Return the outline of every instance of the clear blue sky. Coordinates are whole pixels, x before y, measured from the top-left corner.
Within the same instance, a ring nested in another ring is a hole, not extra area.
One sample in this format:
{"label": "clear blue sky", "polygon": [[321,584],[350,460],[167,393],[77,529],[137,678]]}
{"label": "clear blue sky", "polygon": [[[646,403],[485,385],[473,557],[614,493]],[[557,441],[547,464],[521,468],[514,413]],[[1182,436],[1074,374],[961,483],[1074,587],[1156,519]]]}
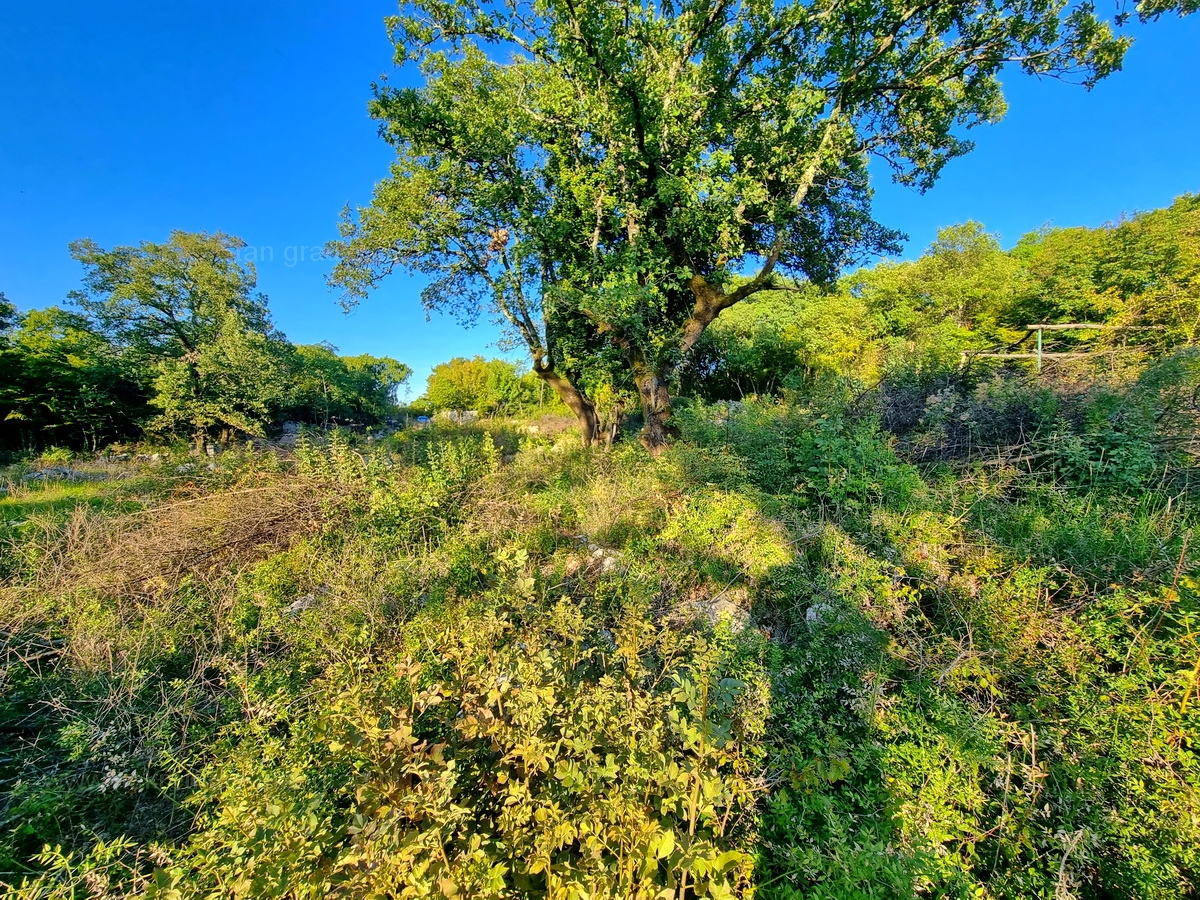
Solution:
{"label": "clear blue sky", "polygon": [[[391,156],[365,112],[372,81],[393,68],[382,19],[396,8],[390,0],[263,0],[251,4],[222,0],[113,0],[107,3],[63,1],[5,4],[0,16],[0,290],[23,309],[60,303],[79,282],[80,269],[67,253],[67,242],[89,235],[103,246],[164,239],[171,229],[224,231],[241,237],[259,253],[259,280],[280,327],[296,342],[332,341],[344,352],[393,356],[414,366],[418,393],[431,365],[455,355],[494,352],[495,331],[485,325],[466,332],[444,316],[427,323],[418,302],[419,285],[400,274],[347,318],[323,283],[329,263],[313,256],[336,232],[337,215],[345,203],[365,203]],[[1092,92],[1052,81],[1009,80],[1010,113],[1003,124],[975,131],[976,152],[951,164],[939,184],[925,196],[882,183],[876,200],[880,219],[912,236],[906,255],[917,255],[941,226],[974,218],[1000,234],[1006,245],[1040,225],[1097,225],[1126,213],[1165,205],[1180,193],[1200,191],[1200,15],[1132,30],[1138,39],[1121,71]]]}

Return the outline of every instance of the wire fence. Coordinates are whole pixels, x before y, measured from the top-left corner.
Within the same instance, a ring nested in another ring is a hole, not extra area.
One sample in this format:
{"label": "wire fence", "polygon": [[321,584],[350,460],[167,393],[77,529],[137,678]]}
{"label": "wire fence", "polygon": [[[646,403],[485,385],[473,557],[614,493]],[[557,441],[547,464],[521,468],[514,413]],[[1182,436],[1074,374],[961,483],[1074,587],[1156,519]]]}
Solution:
{"label": "wire fence", "polygon": [[1093,350],[1074,350],[1062,352],[1049,351],[1045,349],[1045,332],[1081,331],[1115,332],[1127,333],[1133,331],[1154,331],[1163,330],[1163,326],[1116,326],[1087,323],[1038,323],[1024,326],[1028,335],[1014,346],[1021,346],[1030,336],[1035,336],[1035,347],[1034,351],[1014,352],[1011,346],[1007,350],[969,353],[965,352],[961,355],[961,362],[964,366],[969,359],[981,359],[985,358],[1015,360],[1022,359],[1035,361],[1036,372],[1041,373],[1046,360],[1061,360],[1082,359],[1107,355],[1113,357],[1116,353],[1141,349],[1136,347],[1132,348],[1124,341],[1121,347],[1110,346]]}

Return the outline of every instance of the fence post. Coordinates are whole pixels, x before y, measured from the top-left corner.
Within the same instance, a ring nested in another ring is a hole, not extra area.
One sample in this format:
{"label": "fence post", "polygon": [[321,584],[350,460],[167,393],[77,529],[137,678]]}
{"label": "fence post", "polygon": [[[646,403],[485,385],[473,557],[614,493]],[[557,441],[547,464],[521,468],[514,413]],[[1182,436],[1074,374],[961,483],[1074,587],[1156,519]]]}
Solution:
{"label": "fence post", "polygon": [[1039,375],[1042,370],[1043,331],[1043,328],[1038,328],[1036,335],[1036,370]]}

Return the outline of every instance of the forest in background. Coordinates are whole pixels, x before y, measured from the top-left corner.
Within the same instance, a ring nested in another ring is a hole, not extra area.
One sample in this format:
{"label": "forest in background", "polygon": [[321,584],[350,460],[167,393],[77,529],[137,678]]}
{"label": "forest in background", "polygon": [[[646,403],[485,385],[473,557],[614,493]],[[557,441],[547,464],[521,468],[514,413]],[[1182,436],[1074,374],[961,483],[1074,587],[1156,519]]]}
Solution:
{"label": "forest in background", "polygon": [[388,357],[340,356],[332,345],[293,345],[272,324],[266,296],[256,292],[255,269],[237,257],[244,242],[229,236],[176,232],[165,242],[104,250],[87,239],[71,244],[71,253],[84,269],[83,287],[69,296],[70,308],[50,307],[20,314],[0,293],[0,453],[20,456],[52,449],[95,451],[117,442],[183,439],[200,448],[208,441],[275,433],[285,420],[327,427],[334,425],[381,426],[396,414],[397,390],[411,375],[409,368]]}

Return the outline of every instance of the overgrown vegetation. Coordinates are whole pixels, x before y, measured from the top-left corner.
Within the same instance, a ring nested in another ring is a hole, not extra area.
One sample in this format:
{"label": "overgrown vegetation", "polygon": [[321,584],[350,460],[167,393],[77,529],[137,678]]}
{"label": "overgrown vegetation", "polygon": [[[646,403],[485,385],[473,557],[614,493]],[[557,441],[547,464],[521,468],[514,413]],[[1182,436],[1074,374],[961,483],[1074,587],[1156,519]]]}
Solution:
{"label": "overgrown vegetation", "polygon": [[[439,896],[444,897],[1181,897],[1197,892],[1200,810],[1195,735],[1200,733],[1200,606],[1190,457],[1178,440],[1199,375],[1187,354],[1082,392],[1013,380],[954,398],[969,415],[928,413],[899,439],[882,428],[873,397],[839,390],[732,404],[695,401],[679,412],[684,438],[656,458],[634,444],[584,451],[569,438],[446,424],[362,446],[343,432],[300,443],[293,456],[230,452],[208,468],[176,459],[112,464],[80,484],[14,481],[4,496],[4,645],[3,873],[14,899],[141,894],[157,897]],[[1034,423],[1019,444],[994,422],[998,408]],[[958,429],[992,428],[962,452]]]}
{"label": "overgrown vegetation", "polygon": [[[389,23],[398,53],[423,57],[425,91],[379,90],[374,110],[400,155],[372,205],[346,218],[336,278],[355,299],[400,264],[436,276],[424,299],[466,315],[490,307],[514,327],[533,357],[530,375],[501,360],[455,359],[435,368],[420,411],[475,411],[365,435],[351,426],[388,424],[409,369],[394,360],[291,345],[275,328],[234,237],[176,233],[164,244],[71,247],[86,273],[72,310],[17,311],[0,295],[0,446],[15,458],[0,481],[0,885],[11,900],[429,897],[539,900],[924,897],[1164,900],[1200,896],[1200,512],[1196,474],[1200,429],[1200,203],[1194,195],[1104,228],[1038,232],[1007,252],[976,222],[944,230],[921,259],[838,276],[847,261],[896,238],[871,219],[865,152],[887,157],[907,181],[927,186],[964,145],[955,128],[998,117],[1000,65],[1098,80],[1117,68],[1126,45],[1086,4],[846,10],[810,5],[622,9],[593,2],[523,11],[460,0],[420,3]],[[1034,363],[1021,358],[1037,324],[1078,325]],[[308,423],[287,449],[253,440],[287,421]],[[125,452],[81,452],[135,437],[175,443]],[[568,408],[587,447],[549,419],[518,418]],[[531,58],[496,62],[479,45],[516,44]],[[1140,5],[1142,19],[1192,8],[1188,1]],[[779,281],[776,266],[812,280]]]}
{"label": "overgrown vegetation", "polygon": [[[887,262],[847,275],[828,291],[807,284],[787,293],[763,293],[727,311],[708,329],[681,374],[685,391],[712,399],[738,399],[798,388],[831,378],[851,378],[871,386],[883,380],[886,393],[885,422],[899,429],[910,427],[925,411],[926,399],[942,390],[972,390],[1006,363],[979,354],[990,351],[1033,352],[1036,336],[1025,327],[1032,324],[1086,324],[1090,329],[1045,332],[1045,352],[1089,354],[1110,372],[1196,344],[1200,304],[1200,197],[1184,194],[1168,208],[1141,213],[1103,227],[1043,230],[1026,235],[1009,251],[1003,251],[997,238],[976,222],[945,228],[920,258],[910,262]],[[1055,364],[1060,375],[1080,367],[1077,360]],[[1030,364],[1018,363],[1016,372],[1027,372]]]}

